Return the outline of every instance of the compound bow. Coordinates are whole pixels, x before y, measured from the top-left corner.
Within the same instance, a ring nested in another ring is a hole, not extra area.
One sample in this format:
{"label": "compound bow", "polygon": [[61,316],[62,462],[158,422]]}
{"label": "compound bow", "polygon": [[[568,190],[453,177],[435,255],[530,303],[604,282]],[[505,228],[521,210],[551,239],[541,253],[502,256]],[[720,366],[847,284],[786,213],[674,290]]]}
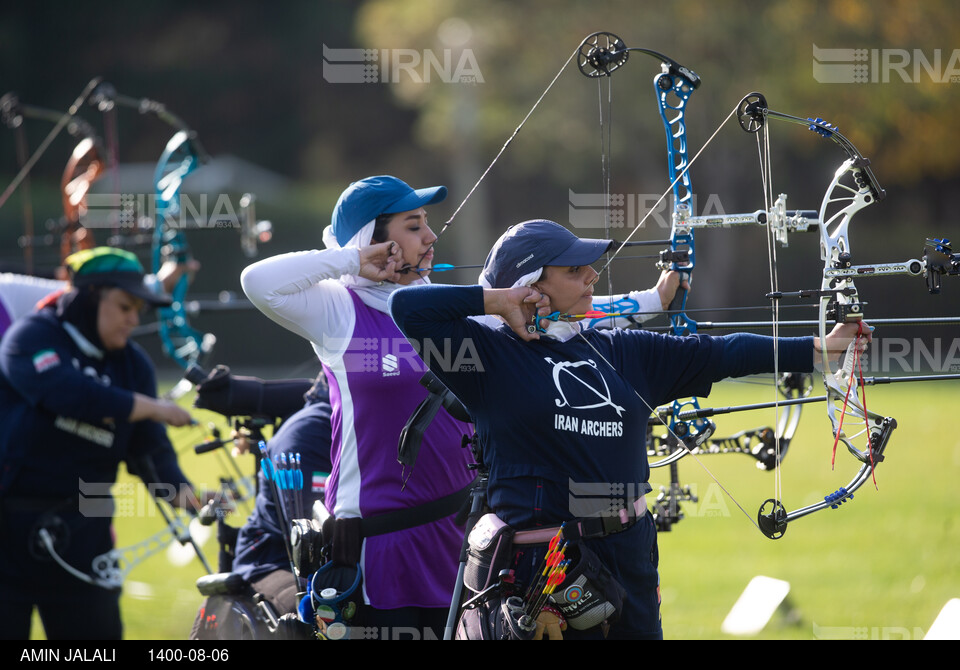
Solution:
{"label": "compound bow", "polygon": [[[103,145],[95,130],[80,117],[36,106],[22,104],[15,93],[7,93],[0,100],[0,115],[4,124],[16,133],[17,153],[21,172],[8,188],[0,202],[0,207],[18,185],[23,184],[24,234],[17,240],[23,251],[26,274],[34,273],[34,249],[56,245],[59,234],[60,263],[73,252],[95,246],[93,235],[81,225],[81,219],[85,213],[87,196],[92,186],[104,174]],[[50,144],[60,128],[65,128],[70,135],[79,141],[73,149],[62,174],[60,188],[64,214],[56,230],[39,236],[34,233],[33,216],[29,190],[29,171]],[[24,119],[34,119],[52,122],[56,127],[28,161]]]}
{"label": "compound bow", "polygon": [[[787,246],[789,232],[819,231],[824,271],[820,290],[796,293],[820,297],[820,312],[817,324],[821,342],[825,342],[828,322],[847,323],[864,318],[853,277],[898,274],[925,275],[930,293],[940,292],[940,276],[960,274],[960,254],[954,254],[948,240],[928,239],[922,260],[860,266],[852,265],[848,229],[851,217],[861,209],[882,199],[885,195],[869,167],[869,163],[835,127],[821,119],[802,119],[770,110],[759,93],[747,95],[704,144],[701,153],[735,112],[743,130],[754,134],[764,127],[766,118],[776,118],[802,125],[842,147],[847,157],[828,186],[819,211],[788,211],[784,193],[774,200],[769,165],[769,136],[758,142],[764,184],[765,208],[749,214],[694,216],[691,210],[692,192],[689,168],[699,155],[687,158],[686,106],[701,80],[695,73],[662,54],[646,49],[630,49],[612,33],[596,33],[583,40],[578,50],[580,72],[589,77],[608,77],[626,63],[630,51],[637,51],[660,59],[662,72],[654,77],[654,89],[666,135],[670,186],[661,198],[672,192],[674,201],[670,249],[661,253],[660,268],[675,270],[688,280],[695,266],[694,229],[756,224],[767,227],[771,274],[774,337],[779,331],[778,299],[786,295],[777,290],[775,245]],[[757,526],[768,538],[781,538],[789,521],[823,509],[836,509],[870,478],[888,443],[897,421],[869,411],[856,393],[862,385],[894,381],[889,378],[864,378],[856,371],[858,342],[853,342],[835,370],[826,351],[820,356],[826,396],[812,397],[810,376],[789,375],[779,378],[778,388],[785,397],[768,405],[789,407],[773,432],[770,428],[745,431],[725,440],[712,438],[716,426],[706,418],[716,413],[761,408],[757,405],[722,409],[701,409],[696,398],[675,401],[671,407],[658,409],[650,423],[665,423],[667,434],[649,438],[650,456],[666,456],[650,463],[651,468],[671,466],[671,487],[662,490],[653,508],[661,529],[667,529],[682,517],[676,504],[682,500],[696,500],[688,488],[679,486],[676,463],[683,455],[711,453],[751,453],[761,469],[777,469],[798,423],[801,404],[825,401],[836,445],[842,442],[861,466],[850,482],[815,504],[788,513],[778,498],[767,499],[758,512]],[[686,290],[680,289],[669,309],[672,333],[679,335],[697,333],[697,323],[686,314]],[[956,379],[960,374],[900,378],[896,381]],[[629,242],[630,236],[607,260],[604,270]],[[853,441],[864,435],[868,446],[859,450]],[[848,436],[853,421],[862,426],[856,434]],[[931,323],[957,322],[950,317],[927,321]],[[885,322],[922,322],[915,318]]]}
{"label": "compound bow", "polygon": [[[822,343],[827,333],[827,321],[848,322],[862,318],[862,310],[852,277],[899,273],[925,276],[932,293],[939,289],[940,276],[960,274],[960,254],[954,254],[947,240],[929,240],[922,261],[854,267],[850,261],[847,227],[853,214],[884,196],[864,157],[833,126],[819,119],[801,119],[769,110],[760,94],[748,95],[734,108],[693,158],[687,158],[686,105],[701,81],[697,74],[660,53],[646,49],[629,48],[613,33],[599,32],[584,39],[521,122],[440,231],[439,239],[575,56],[582,73],[591,78],[609,77],[626,64],[630,52],[642,52],[661,61],[661,72],[654,77],[654,87],[666,135],[670,186],[626,239],[607,259],[601,274],[623,249],[636,243],[629,240],[670,193],[674,201],[670,248],[660,254],[660,268],[675,270],[689,280],[696,263],[694,230],[757,224],[767,229],[771,271],[772,321],[729,324],[738,327],[773,326],[775,337],[780,326],[776,300],[785,295],[777,288],[775,245],[786,246],[791,232],[821,232],[821,254],[825,264],[821,290],[796,293],[820,297],[820,318],[815,322],[792,322],[818,326]],[[663,530],[682,518],[676,503],[682,500],[695,500],[688,488],[680,486],[676,472],[676,461],[689,454],[751,453],[760,468],[777,470],[798,423],[800,406],[809,402],[826,402],[835,440],[843,443],[863,466],[848,485],[824,497],[824,501],[789,513],[776,497],[763,503],[755,525],[770,538],[782,537],[788,522],[822,509],[836,508],[865,482],[882,456],[896,421],[867,411],[864,402],[850,398],[861,385],[894,381],[888,378],[856,380],[851,367],[855,364],[854,343],[839,370],[832,369],[826,351],[823,355],[824,396],[812,397],[810,376],[778,377],[777,387],[786,399],[765,403],[727,408],[701,408],[696,398],[675,401],[670,407],[651,409],[654,424],[664,425],[667,435],[655,436],[651,427],[648,450],[651,468],[671,466],[671,486],[661,492],[654,509]],[[760,148],[761,169],[764,176],[765,207],[752,213],[696,216],[691,212],[692,192],[689,168],[727,122],[736,115],[744,131],[755,133],[765,126],[765,118],[778,118],[801,124],[838,144],[848,156],[830,183],[819,210],[786,210],[786,194],[773,199],[769,173],[769,137]],[[775,430],[767,428],[745,431],[729,438],[713,439],[715,425],[706,419],[715,414],[772,407],[788,407]],[[680,289],[669,308],[670,330],[677,335],[694,334],[701,325],[689,317],[686,308],[686,291]],[[861,423],[870,445],[858,450],[842,428],[845,413]],[[610,315],[623,313],[622,305],[612,304],[604,309]],[[920,323],[917,319],[877,320],[886,323]],[[900,379],[953,379],[959,374]],[[925,320],[930,323],[957,322],[953,317]]]}
{"label": "compound bow", "polygon": [[[132,201],[124,202],[117,193],[116,213],[126,228],[135,227],[134,231],[126,230],[109,241],[116,246],[138,245],[149,241],[152,272],[157,273],[169,261],[184,267],[191,263],[193,256],[186,234],[187,229],[207,227],[209,222],[188,220],[181,205],[181,191],[185,178],[210,161],[209,156],[197,138],[195,131],[163,104],[147,98],[136,98],[120,94],[109,83],[101,82],[90,96],[89,102],[105,114],[120,106],[137,110],[142,115],[151,115],[174,128],[174,133],[167,142],[154,170],[152,199],[149,216],[137,216],[135,208],[139,203]],[[190,282],[189,272],[182,272],[170,293],[174,301],[170,307],[160,309],[156,326],[165,354],[185,370],[211,353],[217,338],[211,333],[203,333],[190,325],[191,307],[187,295]],[[242,252],[248,257],[256,256],[258,241],[269,241],[272,230],[270,223],[256,220],[254,195],[246,192],[240,200],[240,206],[235,218],[216,222],[218,228],[229,227],[239,229]],[[190,387],[183,383],[183,391]]]}
{"label": "compound bow", "polygon": [[[630,52],[639,52],[656,58],[661,64],[661,71],[653,77],[653,87],[666,137],[669,188],[651,210],[655,210],[667,194],[673,195],[673,213],[669,249],[660,253],[659,268],[678,272],[683,280],[690,281],[696,264],[695,229],[751,224],[776,226],[776,240],[785,246],[789,230],[809,230],[815,221],[813,212],[787,212],[785,204],[786,196],[781,196],[773,206],[755,213],[696,217],[692,211],[693,192],[690,168],[692,161],[688,154],[686,107],[702,80],[696,73],[661,53],[647,49],[629,48],[615,34],[600,32],[587,37],[578,50],[578,63],[581,73],[590,78],[607,77],[626,63]],[[651,468],[670,467],[670,485],[662,489],[654,505],[654,515],[660,530],[668,530],[683,517],[678,503],[697,500],[689,487],[679,485],[677,461],[687,454],[745,453],[754,457],[760,469],[775,470],[782,460],[799,424],[802,402],[788,402],[789,410],[777,420],[777,428],[764,427],[742,431],[729,437],[714,438],[715,424],[707,419],[713,412],[702,410],[697,398],[677,399],[669,408],[659,408],[651,419],[648,440],[648,455],[658,458],[650,463]],[[698,323],[686,312],[687,291],[681,286],[668,308],[671,332],[678,336],[696,334]],[[786,374],[777,381],[777,388],[787,401],[795,401],[809,396],[812,386],[810,375]],[[603,269],[609,271],[610,263],[622,249],[631,244],[629,236],[608,259]],[[668,430],[656,435],[654,428],[662,423]],[[631,235],[644,224],[642,220]],[[611,312],[619,306],[609,305]]]}
{"label": "compound bow", "polygon": [[[923,262],[915,259],[900,263],[889,263],[866,266],[853,266],[849,226],[854,215],[866,207],[882,200],[885,195],[870,167],[870,162],[832,125],[820,119],[803,119],[770,110],[762,94],[752,93],[743,99],[738,107],[740,125],[746,132],[755,133],[766,128],[766,119],[775,118],[801,125],[840,146],[847,158],[836,171],[825,193],[819,213],[820,251],[824,264],[820,291],[798,292],[819,297],[818,328],[821,342],[825,341],[828,323],[863,323],[864,311],[854,279],[858,276],[874,276],[896,274],[925,275],[931,292],[938,291],[940,274],[955,274],[957,266],[948,244],[928,245]],[[835,509],[853,497],[854,492],[870,479],[877,464],[884,459],[884,453],[897,422],[867,409],[865,395],[861,401],[858,390],[866,383],[859,369],[858,338],[850,346],[835,369],[825,347],[821,355],[828,416],[836,445],[841,442],[861,466],[849,483],[814,504],[789,512],[778,499],[767,499],[758,512],[759,526],[764,534],[775,539],[783,536],[789,522],[823,509]],[[865,437],[866,447],[860,450],[853,441],[860,436]],[[859,427],[858,432],[849,435],[852,422]],[[771,296],[776,301],[784,295],[778,292]]]}

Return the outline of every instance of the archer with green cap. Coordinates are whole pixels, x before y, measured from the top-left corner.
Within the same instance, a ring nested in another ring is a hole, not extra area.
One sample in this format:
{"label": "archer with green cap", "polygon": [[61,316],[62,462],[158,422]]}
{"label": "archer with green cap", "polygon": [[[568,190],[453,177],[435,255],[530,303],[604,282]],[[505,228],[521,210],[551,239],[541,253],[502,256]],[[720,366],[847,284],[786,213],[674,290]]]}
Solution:
{"label": "archer with green cap", "polygon": [[[47,639],[119,639],[122,635],[118,590],[93,569],[93,559],[111,551],[113,503],[109,493],[121,462],[149,485],[171,492],[170,501],[190,508],[197,504],[191,485],[180,468],[165,427],[191,424],[190,413],[171,402],[157,398],[155,369],[145,352],[130,338],[144,307],[169,304],[169,298],[152,290],[145,282],[143,268],[132,253],[102,246],[67,257],[71,287],[45,307],[13,323],[0,342],[0,508],[4,549],[0,554],[0,638],[28,639],[33,608],[39,609]],[[40,539],[52,538],[52,546]]]}

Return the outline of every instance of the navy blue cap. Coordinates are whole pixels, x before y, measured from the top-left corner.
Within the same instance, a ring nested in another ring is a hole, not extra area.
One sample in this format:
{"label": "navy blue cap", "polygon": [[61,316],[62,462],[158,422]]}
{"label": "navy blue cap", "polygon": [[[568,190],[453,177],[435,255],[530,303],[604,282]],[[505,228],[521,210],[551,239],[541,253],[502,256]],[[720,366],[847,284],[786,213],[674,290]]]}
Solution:
{"label": "navy blue cap", "polygon": [[341,195],[333,211],[331,218],[332,231],[338,243],[343,246],[367,224],[381,214],[389,214],[415,210],[426,205],[438,203],[445,199],[447,192],[446,186],[430,187],[416,190],[398,178],[386,175],[365,178],[351,184]]}
{"label": "navy blue cap", "polygon": [[489,253],[481,275],[492,288],[511,288],[517,280],[539,268],[547,266],[577,266],[593,264],[612,246],[612,240],[581,239],[559,224],[546,220],[531,220],[511,226],[499,239]]}

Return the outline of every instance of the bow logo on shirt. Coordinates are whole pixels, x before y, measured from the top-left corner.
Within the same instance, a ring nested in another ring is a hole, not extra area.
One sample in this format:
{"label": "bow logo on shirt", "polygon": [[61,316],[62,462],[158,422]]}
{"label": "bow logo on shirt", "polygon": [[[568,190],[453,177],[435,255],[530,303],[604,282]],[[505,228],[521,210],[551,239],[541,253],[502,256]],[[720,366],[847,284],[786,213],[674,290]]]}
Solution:
{"label": "bow logo on shirt", "polygon": [[[553,366],[552,377],[560,397],[554,400],[557,407],[568,407],[579,410],[592,409],[609,406],[616,411],[618,416],[623,416],[624,408],[613,402],[609,386],[593,360],[574,362],[563,361],[556,363],[549,357],[544,357],[545,361]],[[599,401],[592,404],[576,405],[572,404],[565,394],[561,377],[565,373],[566,377],[574,380],[594,394]],[[584,366],[595,372],[582,375],[575,371]]]}

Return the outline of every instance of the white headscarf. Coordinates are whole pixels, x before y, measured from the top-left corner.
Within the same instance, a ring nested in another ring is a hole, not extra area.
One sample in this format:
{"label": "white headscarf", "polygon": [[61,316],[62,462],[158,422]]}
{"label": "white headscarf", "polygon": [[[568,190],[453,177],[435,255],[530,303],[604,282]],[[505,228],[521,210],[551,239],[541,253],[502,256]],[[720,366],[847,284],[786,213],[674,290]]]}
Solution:
{"label": "white headscarf", "polygon": [[[391,293],[402,286],[392,282],[384,281],[378,282],[366,279],[357,275],[345,274],[338,279],[342,284],[354,291],[365,305],[387,314],[387,302]],[[343,247],[338,243],[330,225],[324,228],[322,238],[325,246],[330,249],[349,248],[359,249],[371,245],[375,224],[375,219],[364,225]],[[430,283],[429,278],[421,276],[409,285]]]}
{"label": "white headscarf", "polygon": [[[547,320],[541,322],[541,327],[544,327],[546,331],[545,336],[564,342],[575,336],[582,330],[582,326],[580,322],[563,321],[553,321]],[[543,269],[542,267],[522,276],[515,282],[511,288],[522,287],[530,287],[541,278]],[[492,287],[481,271],[478,282],[481,286],[488,289]]]}

